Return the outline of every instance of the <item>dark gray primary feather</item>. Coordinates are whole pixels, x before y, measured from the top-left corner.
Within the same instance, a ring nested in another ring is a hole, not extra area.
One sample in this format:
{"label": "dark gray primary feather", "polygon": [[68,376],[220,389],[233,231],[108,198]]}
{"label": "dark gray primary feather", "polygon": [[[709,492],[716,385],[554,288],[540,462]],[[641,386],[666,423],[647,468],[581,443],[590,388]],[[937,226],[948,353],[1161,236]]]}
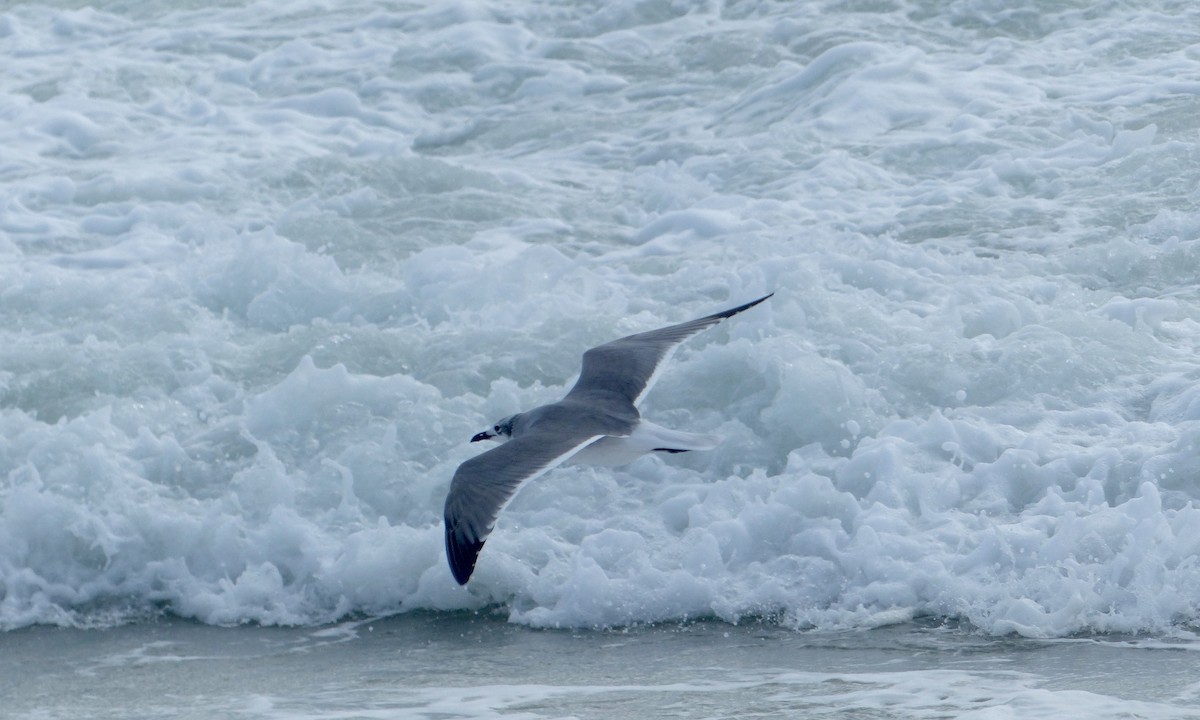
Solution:
{"label": "dark gray primary feather", "polygon": [[521,484],[555,466],[584,446],[603,434],[599,432],[574,434],[550,431],[535,431],[512,439],[462,463],[453,477],[444,510],[446,550],[452,572],[458,584],[465,584],[472,573],[479,553],[499,513]]}
{"label": "dark gray primary feather", "polygon": [[661,362],[671,350],[692,335],[756,305],[771,297],[773,293],[740,306],[691,321],[625,337],[587,350],[584,354],[580,377],[566,397],[592,396],[619,399],[631,405],[640,398]]}

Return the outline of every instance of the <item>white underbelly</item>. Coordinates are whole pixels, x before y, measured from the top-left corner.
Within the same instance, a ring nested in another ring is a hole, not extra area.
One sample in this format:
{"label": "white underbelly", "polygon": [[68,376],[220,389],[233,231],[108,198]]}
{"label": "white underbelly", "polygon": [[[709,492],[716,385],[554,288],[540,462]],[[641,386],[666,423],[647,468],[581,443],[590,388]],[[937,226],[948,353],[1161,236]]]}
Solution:
{"label": "white underbelly", "polygon": [[569,464],[577,464],[607,466],[617,466],[627,464],[650,451],[636,446],[628,437],[617,437],[607,436],[599,439],[581,449],[565,462]]}
{"label": "white underbelly", "polygon": [[710,435],[688,433],[667,429],[642,419],[629,436],[605,436],[584,447],[567,460],[567,464],[578,464],[616,466],[627,464],[654,450],[708,450],[719,444],[720,438]]}

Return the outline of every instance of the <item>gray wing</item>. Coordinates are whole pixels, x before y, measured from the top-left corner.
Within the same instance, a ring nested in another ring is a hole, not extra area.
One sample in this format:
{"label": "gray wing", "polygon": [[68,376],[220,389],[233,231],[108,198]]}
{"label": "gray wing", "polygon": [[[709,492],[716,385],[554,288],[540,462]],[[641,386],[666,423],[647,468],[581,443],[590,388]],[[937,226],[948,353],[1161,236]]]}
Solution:
{"label": "gray wing", "polygon": [[466,584],[474,569],[477,558],[501,510],[513,496],[522,483],[536,477],[564,461],[578,450],[599,437],[602,433],[581,435],[550,431],[531,431],[462,463],[453,477],[444,510],[445,537],[447,558],[454,578],[461,585]]}
{"label": "gray wing", "polygon": [[680,343],[696,333],[762,302],[771,297],[772,293],[746,304],[691,321],[625,337],[590,349],[584,353],[581,375],[565,399],[590,395],[608,398],[614,396],[631,404],[636,404],[653,383],[660,364]]}

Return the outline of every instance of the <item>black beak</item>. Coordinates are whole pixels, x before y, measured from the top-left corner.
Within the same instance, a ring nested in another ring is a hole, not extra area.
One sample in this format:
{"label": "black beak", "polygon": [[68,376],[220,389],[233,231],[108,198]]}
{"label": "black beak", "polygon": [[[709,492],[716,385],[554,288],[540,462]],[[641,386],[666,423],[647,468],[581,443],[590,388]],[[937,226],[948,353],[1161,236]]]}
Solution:
{"label": "black beak", "polygon": [[495,436],[493,434],[486,431],[479,433],[472,437],[470,442],[475,442],[489,439]]}

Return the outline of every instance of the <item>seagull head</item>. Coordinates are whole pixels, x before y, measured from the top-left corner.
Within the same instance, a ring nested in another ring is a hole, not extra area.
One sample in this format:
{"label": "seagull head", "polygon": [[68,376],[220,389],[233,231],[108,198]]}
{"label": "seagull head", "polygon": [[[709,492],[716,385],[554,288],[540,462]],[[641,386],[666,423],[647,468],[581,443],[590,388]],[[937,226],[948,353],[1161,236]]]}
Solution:
{"label": "seagull head", "polygon": [[485,440],[497,440],[499,443],[505,441],[511,437],[513,429],[513,425],[518,415],[513,415],[497,421],[492,428],[476,434],[471,438],[471,442],[475,442]]}

